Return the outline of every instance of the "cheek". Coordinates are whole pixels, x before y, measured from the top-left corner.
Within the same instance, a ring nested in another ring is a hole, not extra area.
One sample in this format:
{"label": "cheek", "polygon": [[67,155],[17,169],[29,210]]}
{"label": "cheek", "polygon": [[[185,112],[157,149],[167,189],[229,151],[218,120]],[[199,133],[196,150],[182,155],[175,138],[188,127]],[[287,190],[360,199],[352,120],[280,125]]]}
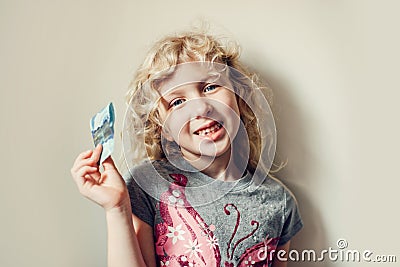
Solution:
{"label": "cheek", "polygon": [[229,122],[226,126],[228,131],[231,136],[231,138],[235,136],[240,126],[240,120],[241,122],[239,108],[235,97],[230,97],[225,100],[224,110],[222,111],[225,116],[225,117]]}
{"label": "cheek", "polygon": [[240,112],[239,109],[238,104],[235,97],[234,97],[231,102],[230,104],[230,108],[236,113],[236,115],[240,116]]}
{"label": "cheek", "polygon": [[183,131],[183,132],[187,130],[188,128],[188,123],[190,120],[190,116],[187,114],[190,113],[184,109],[186,108],[184,108],[171,112],[169,115],[164,122],[164,123],[163,127],[168,130],[169,134],[173,137],[175,141],[178,140],[180,132]]}
{"label": "cheek", "polygon": [[236,98],[234,94],[231,93],[226,95],[222,98],[218,100],[224,105],[221,105],[223,110],[224,114],[229,114],[230,117],[240,117],[240,114],[238,104]]}
{"label": "cheek", "polygon": [[229,89],[225,89],[218,97],[218,101],[219,101],[223,103],[231,110],[230,112],[234,111],[235,113],[239,115],[239,111],[237,97],[235,93]]}
{"label": "cheek", "polygon": [[231,93],[230,102],[229,104],[232,109],[234,110],[237,115],[240,115],[239,108],[238,98],[237,97],[235,93]]}

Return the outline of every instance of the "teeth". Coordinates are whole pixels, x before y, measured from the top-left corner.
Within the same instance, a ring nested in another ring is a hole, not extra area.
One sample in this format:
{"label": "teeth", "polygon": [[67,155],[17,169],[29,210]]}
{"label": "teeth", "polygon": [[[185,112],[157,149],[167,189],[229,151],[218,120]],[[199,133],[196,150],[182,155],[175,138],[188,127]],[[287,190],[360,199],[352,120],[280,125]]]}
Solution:
{"label": "teeth", "polygon": [[218,123],[208,128],[198,131],[197,134],[201,136],[205,136],[210,134],[211,133],[212,133],[221,128],[221,125]]}

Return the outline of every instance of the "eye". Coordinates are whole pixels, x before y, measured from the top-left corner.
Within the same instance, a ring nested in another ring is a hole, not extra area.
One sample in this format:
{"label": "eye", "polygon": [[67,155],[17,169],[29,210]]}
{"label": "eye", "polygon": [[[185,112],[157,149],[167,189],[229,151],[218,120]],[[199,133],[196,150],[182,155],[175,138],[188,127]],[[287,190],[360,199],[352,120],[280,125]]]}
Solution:
{"label": "eye", "polygon": [[170,102],[169,106],[170,108],[175,107],[179,105],[180,105],[185,102],[185,99],[179,98],[181,99],[176,99]]}
{"label": "eye", "polygon": [[219,86],[215,84],[211,84],[206,86],[205,86],[203,90],[203,92],[206,92],[204,93],[212,91],[218,88]]}

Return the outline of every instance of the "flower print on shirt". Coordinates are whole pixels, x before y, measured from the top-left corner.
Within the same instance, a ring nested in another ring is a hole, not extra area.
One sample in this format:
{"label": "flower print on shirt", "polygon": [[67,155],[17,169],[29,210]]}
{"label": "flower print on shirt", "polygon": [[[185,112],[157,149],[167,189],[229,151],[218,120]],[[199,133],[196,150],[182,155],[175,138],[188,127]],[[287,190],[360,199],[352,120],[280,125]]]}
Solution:
{"label": "flower print on shirt", "polygon": [[197,257],[199,257],[199,254],[197,253],[201,253],[203,252],[200,248],[202,244],[198,244],[198,243],[197,239],[193,240],[195,241],[189,240],[189,244],[187,244],[183,245],[187,248],[189,248],[184,252],[186,253],[190,253],[189,257],[192,257],[193,255],[193,254]]}
{"label": "flower print on shirt", "polygon": [[[180,266],[219,266],[221,259],[218,243],[214,242],[214,246],[206,246],[210,238],[216,241],[214,234],[210,229],[215,229],[214,225],[207,225],[203,219],[191,205],[186,198],[185,189],[188,180],[186,176],[179,174],[171,174],[170,176],[176,181],[169,185],[168,190],[163,192],[160,196],[159,209],[162,222],[155,226],[156,255],[161,259],[168,259],[171,267]],[[187,261],[182,260],[187,258]]]}
{"label": "flower print on shirt", "polygon": [[171,205],[172,204],[176,204],[182,206],[184,205],[184,202],[182,198],[180,198],[181,194],[179,190],[172,190],[172,194],[168,197],[168,199]]}
{"label": "flower print on shirt", "polygon": [[218,240],[215,236],[211,236],[213,237],[209,237],[209,239],[207,239],[207,240],[209,247],[215,249],[218,245],[219,247]]}
{"label": "flower print on shirt", "polygon": [[183,234],[185,234],[185,231],[181,230],[182,226],[182,224],[179,224],[176,228],[169,226],[168,225],[168,230],[171,231],[167,234],[166,235],[167,237],[172,238],[172,243],[175,244],[176,244],[177,240],[184,240]]}

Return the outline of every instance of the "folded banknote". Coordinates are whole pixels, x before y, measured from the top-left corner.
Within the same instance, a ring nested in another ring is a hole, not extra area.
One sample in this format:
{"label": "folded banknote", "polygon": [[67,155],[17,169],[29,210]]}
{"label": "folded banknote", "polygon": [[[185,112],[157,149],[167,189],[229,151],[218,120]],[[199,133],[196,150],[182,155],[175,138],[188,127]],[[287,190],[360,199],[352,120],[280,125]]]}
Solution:
{"label": "folded banknote", "polygon": [[112,103],[110,103],[94,116],[92,118],[90,121],[91,133],[94,141],[94,145],[102,144],[102,148],[103,147],[99,163],[100,164],[112,154],[114,147],[114,120],[115,122],[114,108]]}

